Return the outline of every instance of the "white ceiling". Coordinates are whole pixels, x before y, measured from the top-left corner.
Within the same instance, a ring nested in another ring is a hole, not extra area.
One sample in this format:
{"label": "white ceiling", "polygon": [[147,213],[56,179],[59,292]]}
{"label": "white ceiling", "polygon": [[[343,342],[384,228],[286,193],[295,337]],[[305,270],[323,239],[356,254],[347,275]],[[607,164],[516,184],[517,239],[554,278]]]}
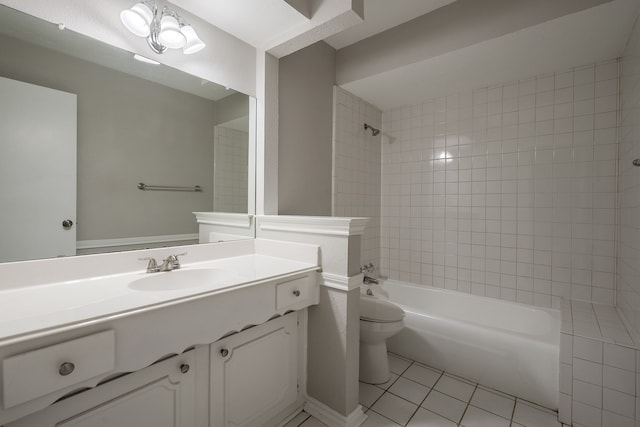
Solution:
{"label": "white ceiling", "polygon": [[[384,110],[463,90],[511,81],[620,56],[633,23],[639,0],[614,0],[604,4],[502,36],[430,58],[418,59],[412,64],[358,79],[340,86]],[[282,45],[287,36],[297,37],[304,31],[312,33],[316,24],[329,43],[336,48],[342,48],[454,2],[454,0],[363,0],[365,21],[345,29],[350,24],[324,25],[330,21],[316,22],[305,17],[284,0],[170,0],[176,5],[255,47],[270,47]],[[338,15],[352,0],[308,0],[316,9],[316,16],[330,8]],[[318,35],[314,34],[305,43]]]}
{"label": "white ceiling", "polygon": [[[284,0],[221,0],[213,1],[191,0],[170,0],[176,5],[184,9],[255,47],[270,47],[270,42],[291,33],[309,23],[309,19],[295,9]],[[328,37],[324,40],[337,49],[344,47],[415,18],[451,3],[456,0],[363,0],[364,4],[365,21],[334,35]],[[315,0],[316,4],[338,2],[335,0]]]}
{"label": "white ceiling", "polygon": [[[613,1],[499,37],[423,60],[378,74],[368,76],[340,85],[345,89],[377,106],[383,110],[465,90],[521,79],[620,56],[633,24],[638,0],[613,0]],[[171,0],[177,5],[256,47],[264,47],[310,21],[284,0]],[[454,2],[456,0],[364,0],[364,21],[324,39],[337,50],[350,45]],[[343,0],[308,0],[326,4]]]}
{"label": "white ceiling", "polygon": [[173,4],[184,9],[253,46],[260,47],[268,42],[289,31],[308,22],[308,19],[283,0],[219,0],[213,1],[191,0],[170,0]]}
{"label": "white ceiling", "polygon": [[384,111],[395,107],[414,104],[437,97],[459,92],[527,78],[542,74],[550,73],[621,56],[635,20],[638,4],[637,0],[616,0],[499,37],[381,73],[343,84],[341,87],[378,107]]}
{"label": "white ceiling", "polygon": [[[640,0],[612,0],[582,11],[564,16],[492,39],[479,41],[475,44],[426,58],[415,58],[412,64],[401,66],[394,63],[395,68],[375,74],[371,71],[366,75],[340,85],[345,89],[384,110],[458,92],[531,77],[621,56],[636,16]],[[449,4],[460,5],[452,0],[363,0],[365,21],[340,32],[346,25],[326,25],[310,20],[284,0],[170,0],[178,6],[253,46],[259,47],[274,46],[274,41],[280,41],[302,28],[311,33],[310,26],[317,25],[331,28],[335,35],[326,34],[326,41],[339,49]],[[308,0],[315,8],[316,15],[323,13],[319,7],[338,7],[331,10],[338,14],[352,4],[351,0]],[[56,33],[41,35],[25,25],[19,25],[11,31],[24,30],[50,44],[55,37],[65,35]],[[114,58],[108,64],[125,62],[143,74],[149,67],[142,68],[127,58]],[[211,85],[213,99],[227,95],[223,89]],[[190,84],[196,92],[203,89],[202,80],[196,79]],[[14,23],[11,19],[0,26],[7,32]],[[70,53],[80,51],[82,46],[76,45]],[[341,52],[358,48],[357,44]],[[168,80],[172,78],[168,75],[161,78]]]}
{"label": "white ceiling", "polygon": [[439,8],[454,2],[454,0],[364,0],[364,22],[355,25],[338,34],[326,38],[325,41],[336,49],[342,48],[401,24]]}

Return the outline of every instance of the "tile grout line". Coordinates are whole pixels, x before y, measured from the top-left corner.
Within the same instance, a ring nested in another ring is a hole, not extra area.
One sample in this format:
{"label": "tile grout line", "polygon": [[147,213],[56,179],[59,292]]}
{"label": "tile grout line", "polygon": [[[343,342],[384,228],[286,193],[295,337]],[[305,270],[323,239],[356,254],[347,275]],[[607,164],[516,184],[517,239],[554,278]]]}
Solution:
{"label": "tile grout line", "polygon": [[[407,371],[416,361],[411,361],[411,363],[403,370],[401,374],[399,374],[395,380],[389,384],[387,388],[381,388],[377,385],[373,385],[384,391],[379,397],[372,402],[365,413],[371,411],[395,423],[396,422],[372,409],[375,404],[386,394],[389,393],[395,396],[397,396],[388,390],[401,378],[403,373]],[[393,371],[391,374],[395,374]],[[403,397],[398,396],[397,397],[401,398]],[[407,399],[402,399],[405,400]]]}
{"label": "tile grout line", "polygon": [[458,423],[457,422],[458,426],[460,426],[469,407],[470,405],[471,407],[471,401],[476,392],[478,388],[478,384],[476,384],[474,389],[470,397],[462,414]]}
{"label": "tile grout line", "polygon": [[[436,388],[441,380],[445,376],[461,381],[473,386],[472,392],[466,401],[450,395],[446,393],[440,392],[449,397],[466,403],[457,424],[458,427],[463,426],[462,421],[469,411],[469,406],[472,406],[507,421],[509,426],[514,427],[519,424],[514,419],[518,404],[529,406],[536,410],[544,412],[553,416],[554,414],[557,420],[557,412],[520,398],[516,396],[508,396],[513,398],[513,405],[508,418],[502,415],[480,406],[472,405],[471,402],[478,392],[479,388],[487,392],[498,396],[507,395],[500,390],[487,387],[451,373],[426,366],[417,362],[404,359],[410,363],[403,369],[399,370],[400,374],[393,372],[391,373],[398,376],[390,382],[386,388],[381,388],[382,392],[378,398],[374,400],[368,408],[366,412],[370,410],[377,415],[392,422],[393,425],[406,426],[412,422],[421,408],[428,412],[433,413],[446,419],[449,419],[423,406],[424,403]],[[402,424],[371,408],[388,393],[393,397],[416,406],[412,413],[406,422]],[[401,378],[406,381],[419,385],[427,389],[425,396],[418,403],[395,393],[391,389]],[[437,378],[430,387],[425,384],[404,376],[412,366],[429,368],[437,374]],[[307,418],[303,423],[309,419]]]}
{"label": "tile grout line", "polygon": [[304,418],[306,419],[301,422],[303,423],[300,423],[298,427],[302,426],[303,424],[311,418],[312,418],[311,415],[308,415],[307,418]]}
{"label": "tile grout line", "polygon": [[[422,405],[435,388],[436,385],[440,380],[444,374],[444,371],[442,371],[435,382],[433,384],[429,389],[429,390],[425,396],[417,406],[417,407],[405,425],[405,426],[408,425],[415,416],[421,407],[423,409]],[[427,411],[429,409],[423,408]]]}
{"label": "tile grout line", "polygon": [[371,411],[372,412],[387,420],[388,420],[394,424],[394,425],[401,426],[401,425],[387,417],[375,411],[370,408],[369,409],[367,412]]}
{"label": "tile grout line", "polygon": [[[404,378],[408,380],[410,379],[403,377],[403,374],[412,366],[416,363],[415,361],[411,361],[411,362],[398,376],[398,377],[395,382],[388,387],[385,391],[381,397],[385,394],[388,393],[392,394],[392,395],[409,402],[413,403],[404,398],[393,393],[389,391],[392,386],[401,378]],[[409,420],[403,425],[405,426],[409,423],[417,411],[420,406],[419,404],[418,406],[411,416],[410,415]],[[430,392],[430,390],[427,394],[427,396]],[[425,398],[426,400],[426,395]]]}
{"label": "tile grout line", "polygon": [[514,422],[515,411],[517,406],[518,401],[517,396],[514,400],[514,404],[512,409],[510,418],[509,423],[510,427],[512,427],[514,423]]}
{"label": "tile grout line", "polygon": [[[376,402],[381,399],[384,395],[388,393],[395,397],[417,406],[415,410],[405,425],[409,423],[413,418],[416,414],[421,407],[422,409],[429,410],[421,406],[434,389],[436,385],[445,374],[445,371],[440,371],[438,377],[431,387],[426,386],[426,385],[413,380],[409,378],[402,376],[409,368],[415,364],[415,365],[420,367],[424,366],[414,361],[409,361],[411,362],[386,389],[382,389],[383,393],[374,401],[368,409],[367,412],[370,410],[379,415],[387,419],[389,418],[372,409]],[[429,390],[426,395],[419,404],[417,404],[409,400],[390,391],[390,389],[400,378],[404,379],[428,388]],[[397,424],[394,420],[390,420],[391,421]]]}

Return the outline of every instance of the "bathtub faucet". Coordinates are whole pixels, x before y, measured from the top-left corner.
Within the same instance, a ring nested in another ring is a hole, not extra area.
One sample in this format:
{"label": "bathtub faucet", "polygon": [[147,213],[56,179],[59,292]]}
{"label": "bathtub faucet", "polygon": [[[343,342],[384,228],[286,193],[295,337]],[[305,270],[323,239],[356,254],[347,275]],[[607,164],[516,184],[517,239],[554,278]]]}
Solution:
{"label": "bathtub faucet", "polygon": [[369,276],[365,275],[363,279],[363,283],[366,285],[376,284],[380,284],[379,283],[378,279],[373,278]]}
{"label": "bathtub faucet", "polygon": [[376,284],[380,284],[379,283],[378,279],[371,277],[371,275],[375,275],[376,269],[376,267],[370,262],[369,264],[365,265],[360,268],[361,273],[364,273],[363,283],[366,285]]}

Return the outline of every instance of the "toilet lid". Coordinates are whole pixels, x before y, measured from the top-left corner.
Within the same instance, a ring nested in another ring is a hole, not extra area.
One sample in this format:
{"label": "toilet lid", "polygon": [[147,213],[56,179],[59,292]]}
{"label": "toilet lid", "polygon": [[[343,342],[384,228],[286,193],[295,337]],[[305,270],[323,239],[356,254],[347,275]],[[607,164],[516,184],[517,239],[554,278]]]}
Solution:
{"label": "toilet lid", "polygon": [[361,295],[360,300],[360,320],[383,322],[394,322],[402,320],[405,315],[404,311],[396,305],[388,301],[377,298],[364,295]]}

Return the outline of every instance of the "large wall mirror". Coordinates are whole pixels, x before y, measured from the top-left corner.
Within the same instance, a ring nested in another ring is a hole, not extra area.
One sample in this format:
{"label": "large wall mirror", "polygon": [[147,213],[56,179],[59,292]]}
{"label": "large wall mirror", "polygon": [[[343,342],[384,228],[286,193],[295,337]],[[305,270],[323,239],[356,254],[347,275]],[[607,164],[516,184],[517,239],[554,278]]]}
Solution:
{"label": "large wall mirror", "polygon": [[[4,6],[0,6],[0,103],[0,151],[0,198],[2,229],[12,229],[0,232],[0,262],[71,255],[69,251],[44,253],[47,231],[38,231],[40,226],[53,229],[57,235],[73,234],[73,253],[81,254],[198,242],[198,225],[193,212],[254,213],[255,185],[251,182],[255,135],[253,98],[164,65],[154,65],[134,60],[132,54],[46,22]],[[71,119],[66,129],[77,138],[72,149],[60,147],[55,139],[48,140],[54,126],[63,122],[68,98]],[[72,182],[71,187],[55,184],[55,173],[49,174],[49,168],[65,165],[62,171]],[[66,213],[54,213],[54,204],[61,204],[63,209],[75,203]],[[145,190],[139,189],[139,182],[147,186]]]}

